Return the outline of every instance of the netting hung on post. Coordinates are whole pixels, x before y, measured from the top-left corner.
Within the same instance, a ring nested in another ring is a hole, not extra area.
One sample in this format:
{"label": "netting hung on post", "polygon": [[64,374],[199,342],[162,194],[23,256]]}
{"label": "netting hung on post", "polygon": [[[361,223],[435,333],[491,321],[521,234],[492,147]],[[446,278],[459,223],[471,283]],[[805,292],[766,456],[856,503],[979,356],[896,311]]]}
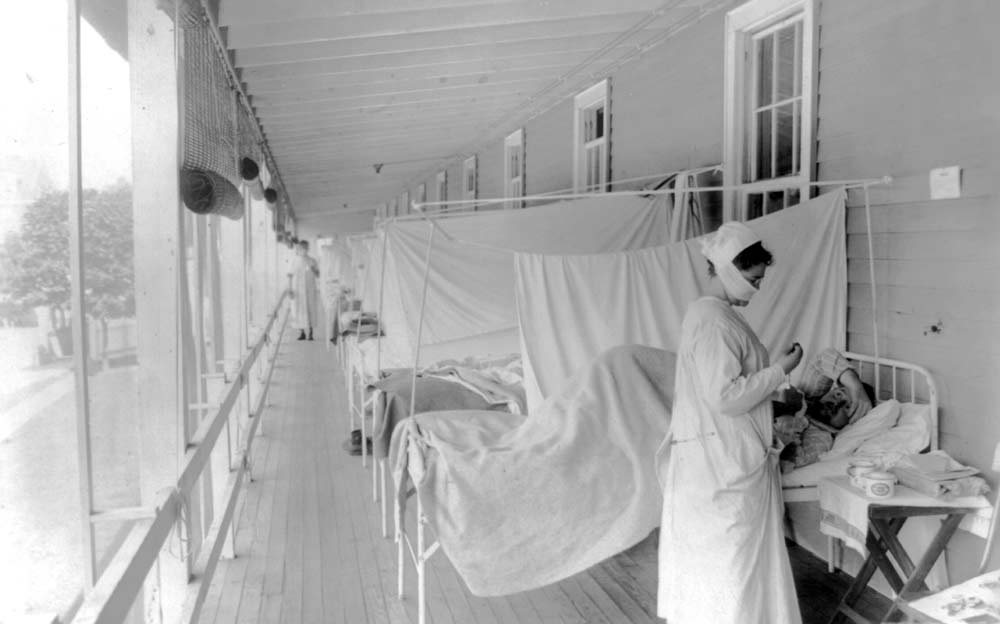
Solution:
{"label": "netting hung on post", "polygon": [[216,46],[207,18],[196,8],[185,12],[181,25],[183,29],[184,149],[183,165],[180,176],[181,196],[187,208],[198,214],[215,214],[234,219],[242,218],[244,209],[243,197],[238,188],[241,178],[237,169],[237,122],[235,94]]}

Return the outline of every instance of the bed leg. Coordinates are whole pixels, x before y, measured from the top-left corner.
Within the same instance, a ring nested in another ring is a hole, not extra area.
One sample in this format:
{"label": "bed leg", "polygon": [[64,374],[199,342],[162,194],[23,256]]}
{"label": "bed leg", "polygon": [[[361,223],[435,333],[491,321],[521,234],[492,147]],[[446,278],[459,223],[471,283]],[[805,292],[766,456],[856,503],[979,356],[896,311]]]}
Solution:
{"label": "bed leg", "polygon": [[354,378],[353,367],[348,366],[345,372],[346,374],[346,383],[348,399],[349,425],[349,435],[354,429]]}
{"label": "bed leg", "polygon": [[[404,567],[405,563],[404,558],[404,539],[402,535],[403,528],[401,521],[397,520],[397,530],[395,536],[397,547],[397,594],[399,599],[403,599],[404,595]],[[397,503],[397,512],[398,510],[398,501]]]}
{"label": "bed leg", "polygon": [[403,525],[403,519],[399,517],[400,513],[399,508],[399,501],[397,500],[394,505],[396,512],[396,594],[401,601],[403,598],[403,566],[406,562],[403,559],[403,532],[405,528]]}
{"label": "bed leg", "polygon": [[425,548],[424,519],[421,500],[418,492],[417,496],[417,565],[418,599],[418,624],[425,624],[426,618],[425,558]]}
{"label": "bed leg", "polygon": [[385,458],[379,459],[377,468],[379,479],[380,497],[382,537],[387,539],[388,535],[387,511],[386,487]]}
{"label": "bed leg", "polygon": [[364,386],[360,386],[360,399],[359,403],[360,409],[359,417],[360,421],[361,436],[362,468],[367,467],[368,463],[367,442],[366,417],[365,419],[366,409],[365,390]]}
{"label": "bed leg", "polygon": [[[377,389],[373,389],[372,394],[372,425],[373,449],[374,447],[374,441],[375,431],[377,431],[381,420],[378,413],[381,391]],[[372,491],[373,501],[378,503],[379,499],[379,495],[377,475],[380,461],[373,454]],[[364,445],[367,447],[367,440]]]}
{"label": "bed leg", "polygon": [[377,478],[378,470],[378,461],[373,455],[372,460],[373,463],[372,468],[372,480],[371,478],[372,490],[373,502],[378,503],[379,501],[379,495]]}
{"label": "bed leg", "polygon": [[840,564],[839,560],[841,552],[839,540],[831,536],[828,536],[827,541],[828,541],[827,566],[828,573],[834,573],[839,568]]}

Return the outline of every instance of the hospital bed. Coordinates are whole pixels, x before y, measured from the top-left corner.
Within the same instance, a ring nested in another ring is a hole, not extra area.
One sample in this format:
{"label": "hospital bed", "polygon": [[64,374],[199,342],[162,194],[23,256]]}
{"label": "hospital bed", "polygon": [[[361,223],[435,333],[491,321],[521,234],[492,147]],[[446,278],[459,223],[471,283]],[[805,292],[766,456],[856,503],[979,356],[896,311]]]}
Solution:
{"label": "hospital bed", "polygon": [[[869,419],[867,428],[859,428],[858,447],[854,452],[813,463],[782,475],[783,495],[785,503],[810,503],[818,506],[818,482],[821,478],[844,475],[852,457],[870,452],[875,454],[920,452],[938,450],[938,392],[933,378],[925,368],[911,363],[848,352],[845,355],[864,382],[875,388],[878,404],[868,415],[876,415],[875,411],[892,399],[901,403],[900,418],[891,426],[881,426]],[[834,537],[826,537],[828,570],[832,572],[838,567],[841,556],[841,544]]]}
{"label": "hospital bed", "polygon": [[[524,425],[525,419],[510,419],[505,423],[480,412],[420,413],[394,434],[392,450],[397,491],[398,589],[402,597],[406,549],[417,572],[418,612],[423,622],[425,606],[424,565],[442,544],[442,532],[436,524],[476,513],[470,510],[490,503],[457,493],[464,483],[474,479],[494,458],[510,454],[518,446],[510,442],[511,432]],[[901,410],[911,415],[906,440],[898,449],[901,454],[937,448],[937,389],[928,371],[917,365],[853,353],[845,354],[864,381],[877,388],[880,405],[894,399],[902,404]],[[606,491],[614,492],[633,478],[645,488],[658,483],[652,462],[655,446],[649,447],[649,439],[663,440],[669,417],[671,388],[662,388],[664,420],[633,420],[628,416],[634,409],[623,409],[620,418],[629,423],[623,430],[630,439],[609,441],[613,446],[634,445],[649,454],[650,464],[637,463],[634,473]],[[818,501],[818,478],[845,473],[848,457],[814,463],[782,476],[786,502]],[[561,462],[567,457],[593,457],[593,447],[572,448],[576,435],[558,439],[556,450],[542,446],[535,447],[539,454],[553,453],[553,462]],[[536,462],[523,470],[532,474],[519,475],[520,467],[515,464],[506,467],[503,479],[522,479],[526,489],[545,481]],[[580,399],[601,385],[600,362],[591,368],[592,378],[581,378],[577,397],[565,397],[567,406],[581,406]],[[480,576],[471,582],[466,573],[467,563],[458,562],[448,553],[458,571],[476,596],[496,589]],[[416,498],[415,536],[409,536],[403,519],[407,498]],[[649,392],[647,378],[636,379],[636,388],[622,388],[619,400],[634,400],[634,393]],[[872,438],[891,439],[899,433],[895,423],[873,429]],[[488,448],[476,449],[470,444],[455,450],[449,448],[455,439],[485,440]],[[638,524],[636,535],[645,536],[659,521],[648,508],[643,516],[653,526]],[[538,505],[539,523],[549,526],[553,509]],[[538,527],[524,517],[511,519],[526,527],[526,532],[538,532]],[[577,522],[588,523],[588,518],[571,517],[556,521],[568,527]],[[836,561],[834,540],[827,541],[830,566]],[[613,377],[619,381],[633,373],[618,367]],[[425,528],[431,526],[437,537],[429,546]],[[581,541],[578,548],[583,551],[593,550],[594,544]],[[659,491],[646,494],[651,505],[660,495]],[[495,475],[487,470],[482,479],[493,482]],[[462,467],[463,457],[474,456],[467,467]],[[631,536],[616,545],[624,551]],[[580,470],[585,470],[587,462],[578,459]],[[613,413],[606,402],[600,409]],[[530,554],[537,561],[539,552]],[[618,551],[603,553],[609,557]],[[548,400],[542,408],[551,407]]]}
{"label": "hospital bed", "polygon": [[388,538],[388,498],[386,494],[386,462],[392,435],[396,427],[410,414],[411,398],[416,413],[429,411],[460,410],[494,411],[517,414],[523,413],[525,404],[520,358],[517,354],[469,356],[460,360],[444,360],[423,368],[414,381],[412,368],[390,368],[369,376],[367,388],[360,391],[372,415],[371,435],[373,460],[373,499],[380,504],[382,535]]}

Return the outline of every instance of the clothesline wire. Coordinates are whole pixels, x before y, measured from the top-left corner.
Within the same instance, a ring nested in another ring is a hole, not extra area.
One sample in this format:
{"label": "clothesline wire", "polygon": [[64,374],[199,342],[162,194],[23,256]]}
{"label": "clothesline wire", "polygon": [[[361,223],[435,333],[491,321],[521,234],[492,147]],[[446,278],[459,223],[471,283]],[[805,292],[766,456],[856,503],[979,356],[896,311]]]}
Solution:
{"label": "clothesline wire", "polygon": [[[458,212],[458,210],[470,205],[474,206],[484,202],[489,203],[500,203],[514,201],[529,201],[535,199],[547,199],[560,198],[565,196],[584,197],[607,195],[608,193],[573,193],[572,187],[541,193],[534,196],[526,196],[518,198],[493,198],[470,200],[457,200],[442,202],[411,202],[415,207],[438,206],[443,209],[437,216],[457,215],[459,216],[469,214],[468,212]],[[618,180],[610,182],[611,186],[640,181],[661,179],[666,182],[681,175],[698,175],[710,172],[723,170],[721,165],[713,165],[689,170],[681,170]],[[648,196],[660,190],[659,186],[652,189],[639,189],[628,191],[613,191],[609,193],[625,193],[632,195]],[[415,220],[421,218],[419,214],[412,214],[384,218],[379,221],[402,220]],[[703,187],[699,190],[720,190],[721,187]],[[457,209],[449,212],[448,208],[453,205]]]}
{"label": "clothesline wire", "polygon": [[[614,197],[676,195],[691,192],[733,191],[755,192],[745,184],[698,187],[687,187],[683,189],[669,189],[612,191],[600,193],[572,193],[524,196],[511,198],[490,198],[470,200],[451,200],[440,202],[412,202],[412,207],[418,214],[393,217],[381,220],[382,222],[403,221],[432,218],[439,219],[451,216],[469,216],[469,213],[444,213],[431,215],[423,211],[428,207],[440,207],[470,205],[483,205],[540,200],[594,198]],[[848,190],[878,185],[890,185],[893,179],[889,176],[879,178],[812,182],[797,186],[819,187],[824,186],[840,186]]]}
{"label": "clothesline wire", "polygon": [[[709,172],[722,171],[722,165],[712,165],[694,169],[674,171],[672,172],[641,176],[611,181],[608,185],[612,186],[648,180],[661,180],[665,183],[681,175],[698,175]],[[572,192],[574,189],[571,187],[553,191],[537,194],[543,196]],[[647,192],[657,189],[649,189],[644,192]]]}
{"label": "clothesline wire", "polygon": [[[496,211],[485,211],[478,213],[462,213],[430,214],[420,211],[407,221],[421,219],[437,224],[440,234],[451,242],[492,251],[511,253],[516,250],[457,238],[451,234],[441,225],[440,221],[443,217],[452,216],[473,216],[490,214]],[[891,178],[887,176],[882,178],[855,180],[844,180],[810,183],[811,186],[842,186],[845,190],[855,188],[865,188],[865,195],[866,207],[868,203],[868,195],[867,190],[869,186],[891,183]],[[744,187],[723,187],[687,187],[683,189],[664,189],[660,191],[632,192],[620,192],[624,195],[649,194],[663,195],[672,194],[680,194],[702,190],[724,190]],[[574,197],[595,197],[595,194],[578,194]],[[603,193],[598,196],[616,195],[618,193]],[[387,225],[401,220],[397,218],[389,221]],[[871,234],[869,230],[868,240],[871,245]],[[870,207],[865,210],[870,212]]]}

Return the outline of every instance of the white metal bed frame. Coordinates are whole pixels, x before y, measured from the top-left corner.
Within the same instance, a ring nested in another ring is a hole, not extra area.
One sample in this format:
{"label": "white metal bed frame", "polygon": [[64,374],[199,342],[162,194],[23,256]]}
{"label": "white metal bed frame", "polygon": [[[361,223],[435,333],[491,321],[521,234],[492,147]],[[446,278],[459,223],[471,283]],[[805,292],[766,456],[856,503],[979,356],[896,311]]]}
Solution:
{"label": "white metal bed frame", "polygon": [[[925,404],[930,405],[931,433],[929,450],[938,450],[938,394],[935,382],[928,371],[921,366],[897,360],[881,358],[845,351],[844,356],[850,361],[862,380],[875,388],[876,400],[881,401],[894,398],[902,402]],[[784,502],[818,501],[817,486],[783,487]],[[922,388],[926,394],[918,395],[917,391]],[[876,367],[880,374],[875,376]],[[887,380],[889,385],[884,385]]]}
{"label": "white metal bed frame", "polygon": [[[850,352],[843,353],[858,373],[859,377],[874,388],[877,401],[895,399],[903,402],[929,404],[930,432],[929,450],[938,450],[938,392],[933,378],[926,369],[918,365],[897,360],[881,358]],[[783,487],[783,498],[785,502],[809,502],[818,500],[818,485]],[[832,573],[838,568],[842,555],[842,542],[831,536],[827,536],[827,570]],[[922,388],[926,394],[918,395],[918,390]]]}

